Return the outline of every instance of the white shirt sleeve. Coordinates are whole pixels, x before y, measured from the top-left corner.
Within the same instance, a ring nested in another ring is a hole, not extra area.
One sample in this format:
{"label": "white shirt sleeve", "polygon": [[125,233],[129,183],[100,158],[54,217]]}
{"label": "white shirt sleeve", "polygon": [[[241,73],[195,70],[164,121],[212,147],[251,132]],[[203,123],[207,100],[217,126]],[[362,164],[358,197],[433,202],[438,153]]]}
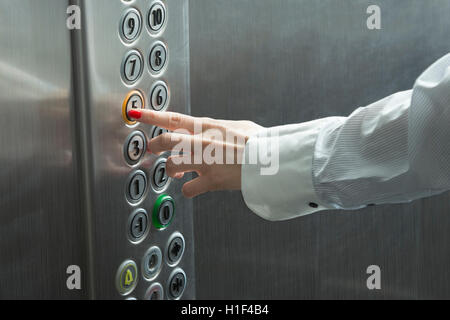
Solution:
{"label": "white shirt sleeve", "polygon": [[[242,193],[247,206],[258,215],[269,220],[285,220],[327,209],[355,209],[371,205],[406,202],[450,191],[450,53],[437,61],[420,76],[412,90],[398,93],[366,107],[358,109],[348,117],[333,117],[300,124],[272,128],[261,131],[257,136],[250,138],[246,144],[244,162],[242,166]],[[278,169],[275,174],[263,175],[262,171],[268,164],[260,159],[275,159],[278,153]],[[256,149],[258,154],[257,161],[249,161]],[[276,153],[272,146],[277,146]]]}

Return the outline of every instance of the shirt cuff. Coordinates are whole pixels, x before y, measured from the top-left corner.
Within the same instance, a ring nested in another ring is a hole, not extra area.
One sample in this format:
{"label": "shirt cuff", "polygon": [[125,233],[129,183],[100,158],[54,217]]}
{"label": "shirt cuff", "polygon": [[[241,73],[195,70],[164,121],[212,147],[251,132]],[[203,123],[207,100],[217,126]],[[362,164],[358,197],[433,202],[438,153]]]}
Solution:
{"label": "shirt cuff", "polygon": [[254,137],[250,138],[246,144],[242,167],[242,193],[245,203],[254,213],[267,220],[274,221],[286,220],[333,208],[323,203],[317,196],[314,188],[312,167],[316,140],[321,128],[334,118],[326,118],[310,122],[271,128],[263,130]]}

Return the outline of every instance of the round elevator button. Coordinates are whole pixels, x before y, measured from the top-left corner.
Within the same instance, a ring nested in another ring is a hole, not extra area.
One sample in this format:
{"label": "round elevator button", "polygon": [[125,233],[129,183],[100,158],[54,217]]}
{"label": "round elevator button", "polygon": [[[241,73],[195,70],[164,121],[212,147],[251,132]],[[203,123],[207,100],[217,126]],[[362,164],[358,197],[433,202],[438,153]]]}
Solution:
{"label": "round elevator button", "polygon": [[124,81],[128,84],[132,84],[136,82],[142,74],[144,67],[144,62],[141,54],[137,50],[133,50],[128,52],[124,58],[122,63],[121,70],[122,77]]}
{"label": "round elevator button", "polygon": [[134,243],[139,242],[145,238],[148,233],[149,229],[149,223],[148,216],[145,210],[139,209],[132,213],[129,218],[128,227],[128,233],[130,240]]}
{"label": "round elevator button", "polygon": [[149,65],[151,69],[154,73],[158,73],[162,71],[162,70],[166,64],[167,60],[167,48],[165,44],[159,41],[158,42],[154,44],[150,52],[149,59]]}
{"label": "round elevator button", "polygon": [[122,105],[122,116],[126,124],[130,125],[134,125],[138,122],[132,120],[128,117],[128,113],[130,110],[137,109],[135,110],[144,109],[145,107],[145,102],[144,97],[141,92],[137,90],[132,90],[127,96],[124,101]]}
{"label": "round elevator button", "polygon": [[127,42],[131,42],[137,39],[141,31],[142,27],[142,21],[141,14],[136,9],[132,8],[124,13],[121,19],[120,24],[120,34],[122,39]]}
{"label": "round elevator button", "polygon": [[134,173],[128,178],[126,191],[126,195],[128,200],[131,204],[135,204],[141,201],[144,197],[146,193],[147,189],[147,176],[142,170],[138,170],[138,171]]}
{"label": "round elevator button", "polygon": [[159,81],[154,84],[150,94],[150,103],[152,108],[156,111],[161,111],[167,107],[168,106],[169,98],[169,91],[167,86],[164,82],[160,81]]}
{"label": "round elevator button", "polygon": [[163,3],[158,1],[150,8],[147,20],[149,28],[151,32],[156,33],[160,31],[163,27],[166,21],[166,9]]}
{"label": "round elevator button", "polygon": [[146,279],[151,280],[155,279],[158,275],[161,269],[162,263],[163,258],[161,250],[157,247],[156,246],[151,248],[146,252],[142,261],[142,270],[143,274]]}
{"label": "round elevator button", "polygon": [[131,260],[125,260],[121,265],[118,270],[116,274],[116,287],[118,291],[121,295],[127,295],[131,293],[135,288],[137,284],[138,278],[138,273],[137,266],[135,262]]}
{"label": "round elevator button", "polygon": [[160,159],[154,164],[152,172],[152,176],[151,180],[152,186],[155,192],[160,193],[167,189],[171,179],[170,178],[167,174],[166,165],[166,159],[162,158],[163,159]]}
{"label": "round elevator button", "polygon": [[173,198],[167,195],[163,194],[157,200],[155,204],[153,209],[153,213],[152,217],[153,223],[157,229],[162,229],[166,228],[170,225],[173,220],[175,213],[175,206]]}
{"label": "round elevator button", "polygon": [[168,294],[169,298],[174,299],[180,299],[183,294],[187,284],[187,280],[185,272],[181,269],[177,268],[179,269],[174,270],[172,273],[169,278],[168,285]]}
{"label": "round elevator button", "polygon": [[170,132],[167,129],[154,126],[152,129],[151,134],[151,139],[153,139],[161,135]]}
{"label": "round elevator button", "polygon": [[185,242],[184,238],[182,234],[178,232],[175,232],[169,239],[168,245],[166,250],[167,258],[169,266],[173,266],[175,265],[181,260],[185,250]]}
{"label": "round elevator button", "polygon": [[158,283],[153,283],[147,291],[145,295],[145,300],[163,300],[164,298],[164,291],[162,285]]}
{"label": "round elevator button", "polygon": [[124,148],[124,153],[125,159],[129,165],[136,165],[142,158],[144,156],[147,149],[147,140],[144,134],[140,131],[135,131],[128,136],[125,143]]}

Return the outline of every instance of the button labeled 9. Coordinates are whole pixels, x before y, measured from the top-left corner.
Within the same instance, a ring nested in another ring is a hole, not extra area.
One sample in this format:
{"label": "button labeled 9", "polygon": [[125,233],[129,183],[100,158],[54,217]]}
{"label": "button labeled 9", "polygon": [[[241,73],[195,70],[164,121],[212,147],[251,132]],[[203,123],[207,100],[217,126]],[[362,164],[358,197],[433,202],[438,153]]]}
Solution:
{"label": "button labeled 9", "polygon": [[123,15],[121,19],[119,29],[121,38],[126,42],[131,42],[137,39],[141,31],[142,27],[142,20],[141,15],[138,10],[133,8],[126,11]]}

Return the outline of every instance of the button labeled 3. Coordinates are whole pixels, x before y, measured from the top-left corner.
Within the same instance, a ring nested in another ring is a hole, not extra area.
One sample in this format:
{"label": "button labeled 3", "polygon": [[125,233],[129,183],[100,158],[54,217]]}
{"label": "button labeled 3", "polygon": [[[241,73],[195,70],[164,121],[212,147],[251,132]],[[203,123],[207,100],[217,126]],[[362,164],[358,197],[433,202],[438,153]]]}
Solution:
{"label": "button labeled 3", "polygon": [[160,31],[163,27],[166,21],[166,9],[163,3],[159,2],[154,3],[150,9],[147,20],[149,28],[152,33],[156,33]]}
{"label": "button labeled 3", "polygon": [[152,108],[156,111],[161,111],[167,107],[169,100],[169,91],[167,86],[164,82],[160,81],[159,81],[154,84],[154,85],[151,91],[150,96],[150,103]]}
{"label": "button labeled 3", "polygon": [[140,131],[135,131],[128,136],[126,142],[124,146],[124,155],[127,162],[131,165],[136,165],[142,158],[145,154],[147,147],[147,141],[145,135]]}
{"label": "button labeled 3", "polygon": [[116,275],[116,287],[118,291],[121,295],[127,295],[131,293],[135,288],[137,284],[138,279],[138,275],[137,266],[135,262],[131,260],[126,260],[128,261],[123,262],[119,268]]}
{"label": "button labeled 3", "polygon": [[152,72],[154,73],[158,73],[162,71],[166,64],[167,60],[167,48],[165,44],[159,41],[153,45],[149,57],[149,64]]}
{"label": "button labeled 3", "polygon": [[134,125],[138,122],[131,120],[128,116],[128,112],[133,109],[144,109],[145,107],[145,102],[144,97],[141,92],[137,90],[132,90],[127,96],[122,105],[122,116],[125,122],[129,125]]}
{"label": "button labeled 3", "polygon": [[136,82],[142,74],[144,66],[144,62],[141,54],[137,50],[133,50],[128,52],[124,58],[122,63],[121,70],[122,77],[124,81],[128,84],[132,84]]}
{"label": "button labeled 3", "polygon": [[140,33],[142,28],[142,21],[141,14],[135,9],[133,8],[128,10],[124,13],[120,22],[120,34],[122,39],[126,42],[131,42],[136,40]]}
{"label": "button labeled 3", "polygon": [[175,206],[173,198],[167,195],[163,194],[157,200],[154,206],[152,218],[154,226],[158,229],[162,229],[166,228],[170,225],[173,220],[175,213]]}

